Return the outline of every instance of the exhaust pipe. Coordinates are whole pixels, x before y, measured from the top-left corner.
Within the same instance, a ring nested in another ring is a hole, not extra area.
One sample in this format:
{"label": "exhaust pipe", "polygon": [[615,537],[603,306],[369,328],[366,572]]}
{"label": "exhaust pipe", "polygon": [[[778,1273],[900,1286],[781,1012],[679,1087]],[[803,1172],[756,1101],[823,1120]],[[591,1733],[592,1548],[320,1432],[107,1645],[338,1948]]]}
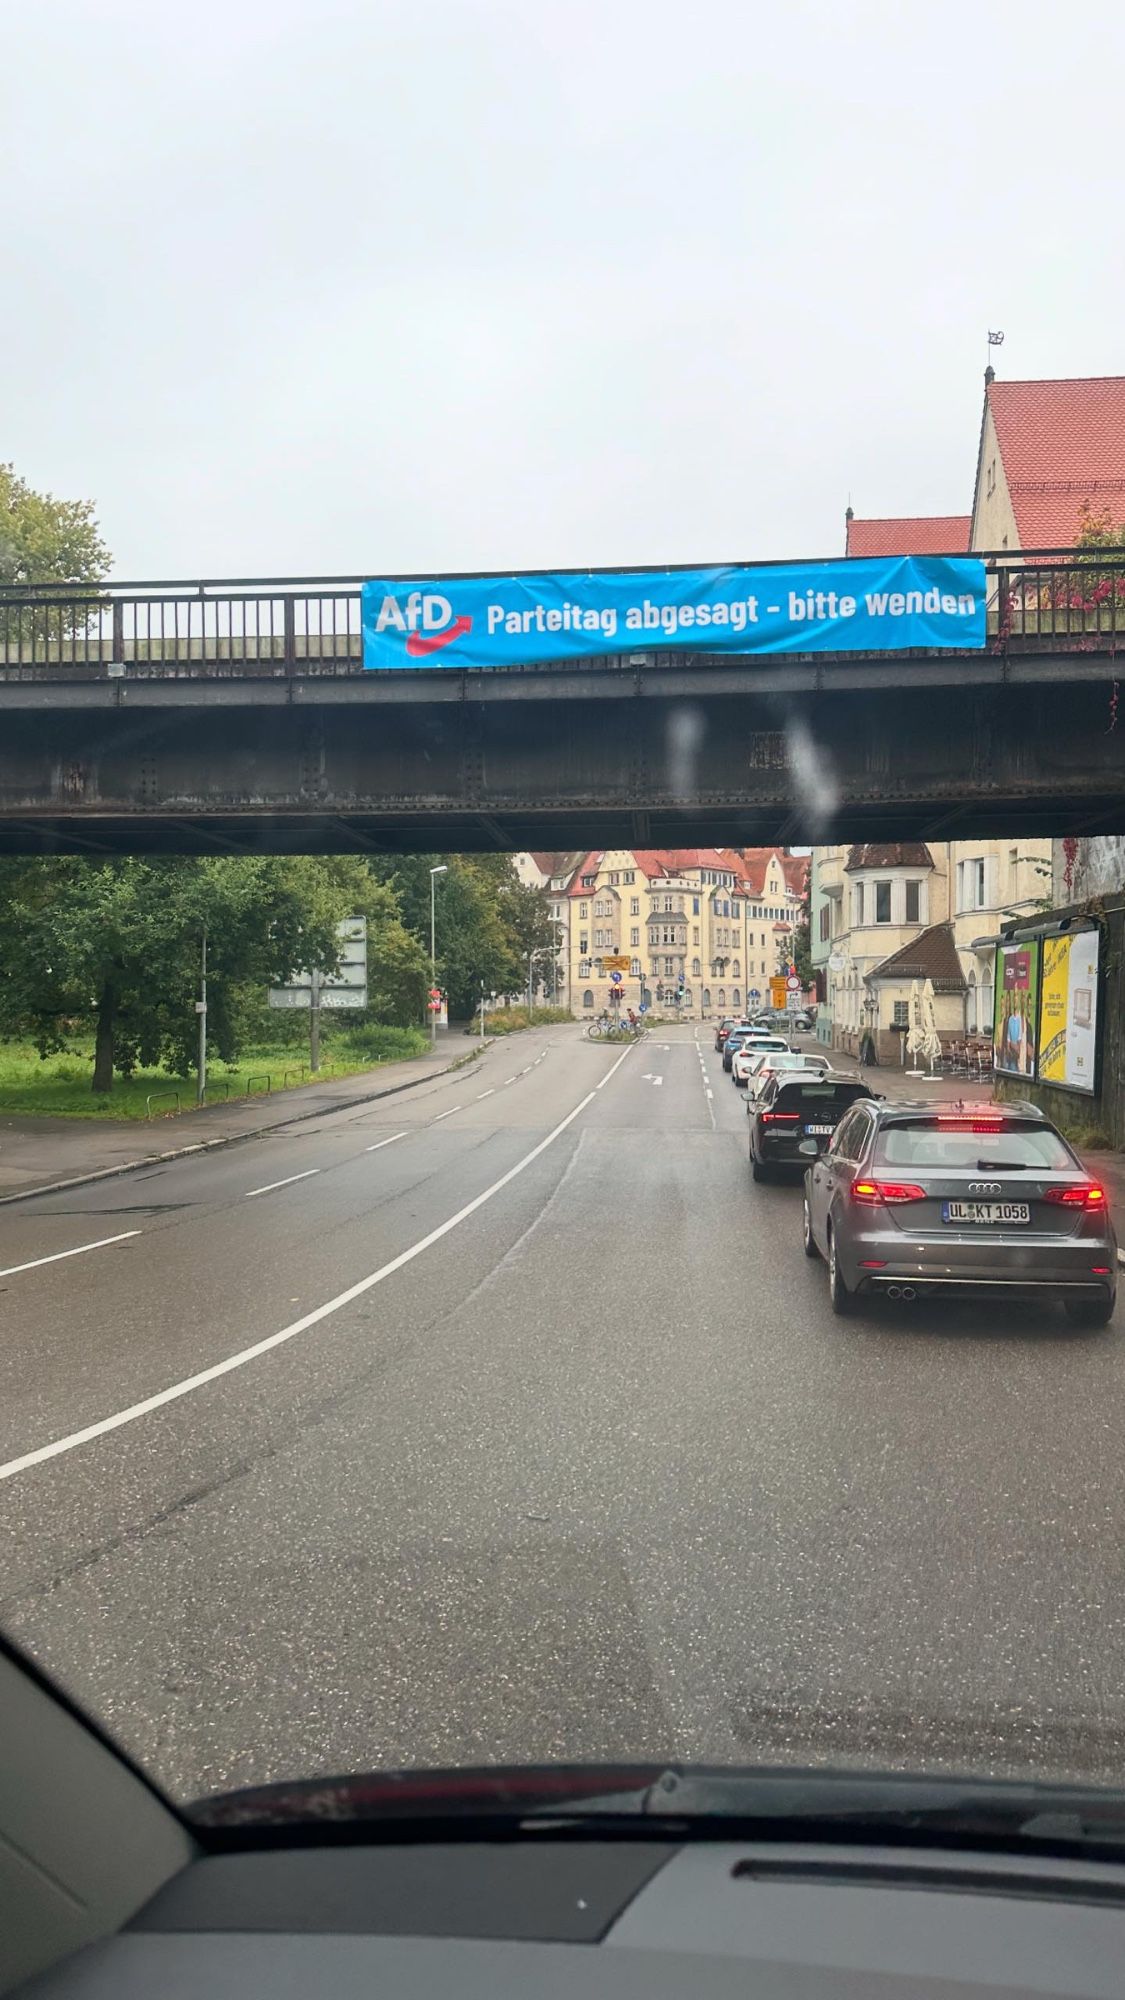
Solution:
{"label": "exhaust pipe", "polygon": [[901,1285],[897,1283],[887,1284],[884,1294],[891,1299],[907,1301],[915,1299],[916,1295],[915,1287],[908,1285]]}

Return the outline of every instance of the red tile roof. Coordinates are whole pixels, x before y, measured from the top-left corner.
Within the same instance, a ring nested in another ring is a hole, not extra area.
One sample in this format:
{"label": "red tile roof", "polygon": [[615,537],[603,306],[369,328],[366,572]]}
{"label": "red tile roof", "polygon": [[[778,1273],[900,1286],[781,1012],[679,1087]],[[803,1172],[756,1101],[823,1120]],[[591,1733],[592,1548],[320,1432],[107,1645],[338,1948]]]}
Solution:
{"label": "red tile roof", "polygon": [[968,550],[971,517],[958,515],[945,516],[860,519],[854,516],[846,523],[846,554],[850,557],[860,557],[957,553]]}
{"label": "red tile roof", "polygon": [[1084,502],[1098,515],[1106,509],[1115,525],[1125,525],[1125,376],[1028,381],[991,381],[986,390],[1022,548],[1074,545],[1080,528]]}
{"label": "red tile roof", "polygon": [[[750,849],[708,848],[656,850],[630,850],[632,863],[649,881],[659,881],[690,871],[705,869],[734,874],[736,890],[753,897],[761,897],[769,864],[774,855],[778,858],[787,887],[796,894],[804,895],[807,884],[810,857],[786,855],[779,847]],[[588,896],[592,892],[582,887],[582,875],[598,872],[604,861],[604,851],[588,851],[575,868],[569,892],[572,897]]]}

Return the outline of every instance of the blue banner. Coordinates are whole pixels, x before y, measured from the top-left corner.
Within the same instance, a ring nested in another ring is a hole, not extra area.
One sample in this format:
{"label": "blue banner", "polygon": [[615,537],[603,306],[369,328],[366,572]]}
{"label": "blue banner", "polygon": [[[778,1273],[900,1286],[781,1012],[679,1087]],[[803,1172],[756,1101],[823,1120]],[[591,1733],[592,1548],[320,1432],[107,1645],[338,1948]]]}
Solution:
{"label": "blue banner", "polygon": [[894,651],[932,648],[981,649],[986,640],[985,565],[972,558],[905,557],[735,568],[681,569],[659,572],[581,572],[459,578],[409,583],[388,579],[367,581],[362,588],[363,658],[366,669],[498,667],[670,648],[730,654]]}

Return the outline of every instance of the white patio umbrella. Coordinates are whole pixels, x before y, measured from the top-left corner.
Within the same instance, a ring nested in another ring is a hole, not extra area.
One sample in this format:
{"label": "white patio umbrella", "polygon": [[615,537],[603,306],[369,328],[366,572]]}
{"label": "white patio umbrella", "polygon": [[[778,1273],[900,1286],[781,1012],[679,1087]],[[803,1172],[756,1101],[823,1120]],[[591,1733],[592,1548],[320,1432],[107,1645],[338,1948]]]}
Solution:
{"label": "white patio umbrella", "polygon": [[936,1021],[935,997],[932,979],[927,977],[922,988],[921,1002],[923,1026],[923,1038],[922,1051],[930,1065],[931,1075],[937,1061],[941,1055],[941,1043]]}
{"label": "white patio umbrella", "polygon": [[906,1050],[914,1059],[913,1065],[906,1073],[917,1076],[923,1073],[917,1060],[924,1050],[925,1032],[921,1001],[921,990],[919,982],[916,978],[912,983],[909,1002],[909,1024],[906,1039]]}

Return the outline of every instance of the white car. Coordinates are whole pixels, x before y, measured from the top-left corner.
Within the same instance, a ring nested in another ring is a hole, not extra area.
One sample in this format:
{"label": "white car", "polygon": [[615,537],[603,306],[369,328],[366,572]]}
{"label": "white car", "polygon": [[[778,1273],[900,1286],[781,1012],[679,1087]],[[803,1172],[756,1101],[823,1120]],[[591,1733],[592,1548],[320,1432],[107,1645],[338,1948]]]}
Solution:
{"label": "white car", "polygon": [[811,1076],[827,1076],[832,1069],[828,1057],[789,1051],[765,1054],[748,1080],[749,1100],[755,1099],[769,1078],[776,1074],[796,1072]]}
{"label": "white car", "polygon": [[790,1052],[790,1045],[784,1038],[766,1033],[750,1035],[737,1048],[732,1060],[732,1077],[737,1087],[743,1087],[752,1071],[752,1066],[756,1059],[769,1054]]}

